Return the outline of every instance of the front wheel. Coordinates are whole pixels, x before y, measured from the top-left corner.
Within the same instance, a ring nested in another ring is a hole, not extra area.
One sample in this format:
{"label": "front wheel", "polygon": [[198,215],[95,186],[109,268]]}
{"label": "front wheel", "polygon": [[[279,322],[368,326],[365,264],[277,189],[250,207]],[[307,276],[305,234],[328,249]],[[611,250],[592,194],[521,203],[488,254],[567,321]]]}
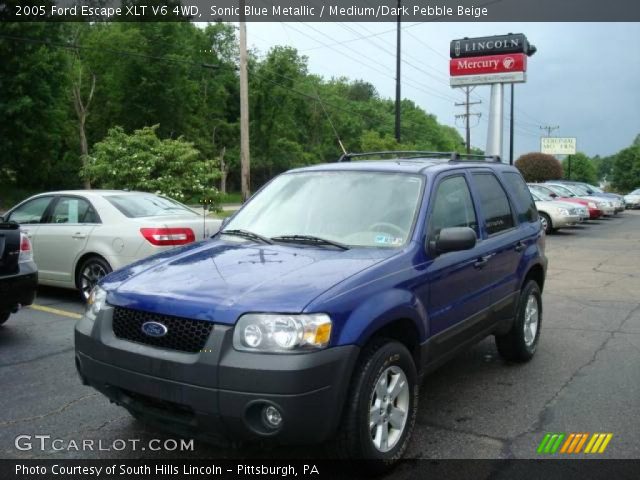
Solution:
{"label": "front wheel", "polygon": [[9,319],[11,312],[7,311],[0,311],[0,325],[2,325]]}
{"label": "front wheel", "polygon": [[540,213],[540,221],[542,225],[542,227],[546,234],[550,234],[554,232],[554,228],[553,228],[551,219],[548,215],[544,213]]}
{"label": "front wheel", "polygon": [[97,256],[93,256],[84,260],[77,273],[76,282],[77,287],[82,297],[86,302],[92,290],[99,281],[108,274],[112,272],[112,269],[108,262],[101,257]]}
{"label": "front wheel", "polygon": [[542,319],[542,301],[540,289],[536,281],[529,280],[522,289],[520,295],[515,320],[509,332],[503,335],[496,335],[495,339],[498,351],[502,357],[507,360],[519,362],[525,362],[531,359],[535,353],[539,339]]}
{"label": "front wheel", "polygon": [[403,344],[389,339],[379,339],[367,346],[358,365],[347,402],[344,418],[335,446],[337,454],[342,457],[383,461],[386,466],[390,466],[400,459],[407,447],[415,423],[418,401],[418,389],[416,368],[411,354]]}

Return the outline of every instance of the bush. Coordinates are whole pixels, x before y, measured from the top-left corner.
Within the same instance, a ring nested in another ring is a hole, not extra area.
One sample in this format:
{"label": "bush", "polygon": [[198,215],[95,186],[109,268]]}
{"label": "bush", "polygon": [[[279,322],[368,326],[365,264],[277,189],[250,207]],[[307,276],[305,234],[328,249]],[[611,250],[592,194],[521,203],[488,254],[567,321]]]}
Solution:
{"label": "bush", "polygon": [[146,127],[128,136],[121,127],[112,128],[104,139],[94,145],[92,158],[87,167],[82,171],[82,176],[88,176],[92,184],[101,188],[138,190],[161,194],[181,201],[206,198],[212,200],[214,208],[217,207],[219,193],[214,183],[219,176],[219,171],[215,162],[202,159],[200,152],[195,148],[193,144],[182,139],[161,139],[156,135],[157,125],[153,127]]}
{"label": "bush", "polygon": [[520,171],[527,182],[543,182],[548,180],[559,179],[563,177],[563,168],[559,161],[551,155],[535,152],[531,152],[520,157],[516,160],[515,165]]}
{"label": "bush", "polygon": [[570,155],[561,163],[567,179],[576,181],[585,182],[590,184],[594,184],[598,181],[596,166],[592,160],[584,154],[579,152],[574,155]]}

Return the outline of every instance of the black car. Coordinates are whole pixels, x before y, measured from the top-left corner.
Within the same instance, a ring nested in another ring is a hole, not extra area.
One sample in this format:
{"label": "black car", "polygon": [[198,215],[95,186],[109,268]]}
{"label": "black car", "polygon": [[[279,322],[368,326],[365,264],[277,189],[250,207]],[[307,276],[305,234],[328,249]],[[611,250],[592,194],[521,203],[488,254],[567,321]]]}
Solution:
{"label": "black car", "polygon": [[32,304],[35,298],[38,277],[37,268],[33,258],[33,253],[30,240],[26,234],[20,231],[20,225],[12,223],[0,223],[0,325],[6,322],[11,314],[17,311],[20,307]]}

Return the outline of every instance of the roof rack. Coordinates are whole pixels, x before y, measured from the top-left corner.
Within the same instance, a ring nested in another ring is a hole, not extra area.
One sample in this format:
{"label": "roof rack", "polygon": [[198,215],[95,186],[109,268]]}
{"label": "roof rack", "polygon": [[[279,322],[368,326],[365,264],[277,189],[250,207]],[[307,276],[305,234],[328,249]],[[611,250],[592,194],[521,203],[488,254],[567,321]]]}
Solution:
{"label": "roof rack", "polygon": [[406,155],[401,158],[403,159],[413,159],[422,158],[426,156],[433,157],[444,157],[452,159],[456,152],[444,152],[422,151],[378,151],[376,152],[352,153],[346,153],[340,156],[337,162],[350,162],[353,158],[362,157],[389,155]]}
{"label": "roof rack", "polygon": [[451,162],[464,161],[486,161],[498,163],[501,163],[501,159],[499,155],[494,155],[472,154],[463,154],[454,152],[451,157]]}
{"label": "roof rack", "polygon": [[498,155],[464,154],[456,152],[444,152],[422,151],[378,151],[376,152],[352,153],[346,153],[340,156],[337,162],[350,162],[353,158],[389,155],[402,155],[401,159],[418,159],[428,157],[448,158],[450,162],[459,162],[463,161],[474,162],[488,162],[501,163],[501,159]]}

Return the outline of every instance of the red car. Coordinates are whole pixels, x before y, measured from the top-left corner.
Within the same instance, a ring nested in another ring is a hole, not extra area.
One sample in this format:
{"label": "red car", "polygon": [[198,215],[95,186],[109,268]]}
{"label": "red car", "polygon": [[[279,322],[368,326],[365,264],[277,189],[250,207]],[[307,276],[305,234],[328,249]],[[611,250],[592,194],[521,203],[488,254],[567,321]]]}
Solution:
{"label": "red car", "polygon": [[577,197],[563,197],[553,190],[553,188],[547,185],[535,184],[529,184],[530,187],[540,194],[551,197],[552,199],[581,204],[588,208],[590,219],[597,219],[603,216],[603,211],[597,208],[595,202]]}

